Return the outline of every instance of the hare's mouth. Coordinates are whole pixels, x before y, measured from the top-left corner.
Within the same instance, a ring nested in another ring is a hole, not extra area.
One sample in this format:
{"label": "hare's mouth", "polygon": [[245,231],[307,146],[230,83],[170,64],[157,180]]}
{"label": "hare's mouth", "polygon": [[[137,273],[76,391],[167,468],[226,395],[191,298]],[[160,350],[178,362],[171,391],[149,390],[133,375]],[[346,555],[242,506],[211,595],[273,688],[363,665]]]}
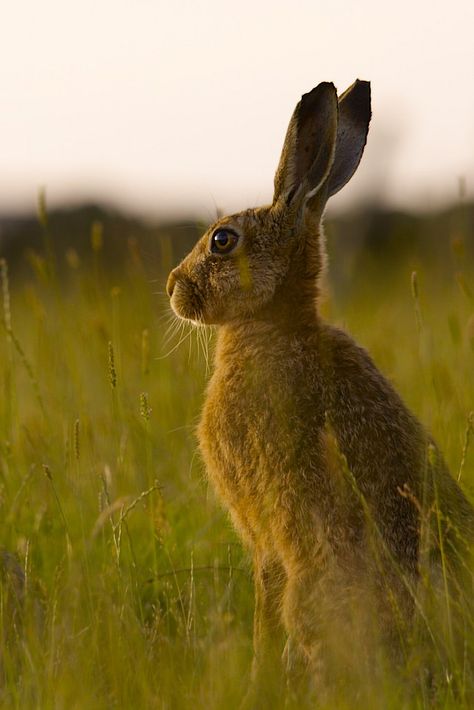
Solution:
{"label": "hare's mouth", "polygon": [[203,320],[203,313],[202,298],[196,285],[187,279],[179,279],[175,283],[170,300],[170,304],[174,312],[179,318],[199,323]]}

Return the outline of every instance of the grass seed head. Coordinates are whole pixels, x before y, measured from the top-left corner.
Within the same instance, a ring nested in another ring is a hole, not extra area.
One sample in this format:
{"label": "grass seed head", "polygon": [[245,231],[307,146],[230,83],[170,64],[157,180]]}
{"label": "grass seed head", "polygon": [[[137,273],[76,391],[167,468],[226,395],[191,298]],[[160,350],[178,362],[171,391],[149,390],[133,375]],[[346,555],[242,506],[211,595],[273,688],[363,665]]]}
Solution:
{"label": "grass seed head", "polygon": [[108,363],[109,381],[112,389],[115,389],[117,384],[117,375],[115,365],[115,358],[113,345],[111,341],[109,341],[108,346]]}
{"label": "grass seed head", "polygon": [[74,424],[74,453],[76,461],[79,461],[80,457],[80,422],[77,418]]}
{"label": "grass seed head", "polygon": [[140,414],[145,421],[148,422],[150,417],[151,412],[151,408],[149,406],[148,395],[145,391],[140,394]]}

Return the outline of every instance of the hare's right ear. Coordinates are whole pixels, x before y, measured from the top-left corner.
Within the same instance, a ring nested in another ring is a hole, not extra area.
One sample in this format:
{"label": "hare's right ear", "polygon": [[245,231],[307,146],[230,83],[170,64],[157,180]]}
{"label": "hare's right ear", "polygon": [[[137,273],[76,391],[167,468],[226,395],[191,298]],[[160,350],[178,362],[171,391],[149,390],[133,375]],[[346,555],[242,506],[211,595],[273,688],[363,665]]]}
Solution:
{"label": "hare's right ear", "polygon": [[290,121],[274,183],[274,205],[283,206],[300,207],[323,186],[329,175],[334,161],[338,120],[338,105],[336,89],[332,83],[323,82],[302,97],[296,108]]}

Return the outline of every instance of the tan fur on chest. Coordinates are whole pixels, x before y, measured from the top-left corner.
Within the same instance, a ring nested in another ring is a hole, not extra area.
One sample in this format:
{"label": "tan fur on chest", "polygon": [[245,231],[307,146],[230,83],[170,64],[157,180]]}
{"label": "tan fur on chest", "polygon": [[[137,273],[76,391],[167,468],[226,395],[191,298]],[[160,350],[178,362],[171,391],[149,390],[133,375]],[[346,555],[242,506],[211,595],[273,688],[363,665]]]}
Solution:
{"label": "tan fur on chest", "polygon": [[210,478],[220,496],[229,507],[235,524],[248,543],[273,546],[276,526],[284,528],[286,512],[291,502],[288,484],[291,477],[289,462],[297,445],[294,440],[291,385],[288,381],[285,386],[259,371],[256,361],[246,360],[241,366],[218,371],[210,383],[199,429],[200,446]]}

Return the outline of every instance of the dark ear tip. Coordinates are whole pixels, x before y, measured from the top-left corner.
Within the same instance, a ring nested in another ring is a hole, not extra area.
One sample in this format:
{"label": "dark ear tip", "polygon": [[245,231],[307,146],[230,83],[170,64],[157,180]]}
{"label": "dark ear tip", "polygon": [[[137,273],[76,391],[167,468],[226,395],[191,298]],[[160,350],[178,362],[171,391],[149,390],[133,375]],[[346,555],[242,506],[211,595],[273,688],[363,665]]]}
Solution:
{"label": "dark ear tip", "polygon": [[311,103],[314,101],[316,101],[325,95],[327,96],[332,94],[337,96],[336,88],[332,82],[321,82],[309,92],[304,94],[301,99],[302,103]]}
{"label": "dark ear tip", "polygon": [[364,97],[370,101],[371,95],[371,84],[369,81],[356,79],[353,85],[344,93],[351,93],[351,95],[360,97],[360,98]]}
{"label": "dark ear tip", "polygon": [[318,91],[329,90],[335,90],[335,87],[333,82],[320,82],[313,90],[313,91],[320,90]]}
{"label": "dark ear tip", "polygon": [[350,114],[361,117],[365,116],[367,121],[370,121],[371,115],[371,85],[369,81],[357,79],[339,98],[339,105],[341,109],[344,105],[344,110]]}
{"label": "dark ear tip", "polygon": [[309,92],[303,95],[300,102],[297,107],[300,120],[305,116],[316,114],[324,110],[329,111],[337,111],[337,92],[333,82],[322,82]]}

